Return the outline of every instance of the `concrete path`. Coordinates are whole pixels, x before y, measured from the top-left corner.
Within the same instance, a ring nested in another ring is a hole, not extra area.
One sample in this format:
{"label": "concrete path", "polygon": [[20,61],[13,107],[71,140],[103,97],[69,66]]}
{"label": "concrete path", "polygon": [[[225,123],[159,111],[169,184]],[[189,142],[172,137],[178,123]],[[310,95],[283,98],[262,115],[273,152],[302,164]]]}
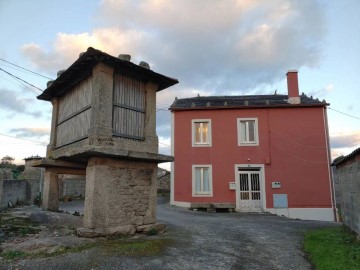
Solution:
{"label": "concrete path", "polygon": [[[293,220],[268,214],[215,213],[197,212],[170,206],[165,198],[158,198],[158,219],[169,226],[165,237],[172,239],[173,243],[161,254],[155,256],[137,257],[122,256],[101,252],[95,249],[87,250],[80,253],[68,254],[52,258],[24,261],[19,269],[183,269],[259,269],[263,270],[270,269],[312,269],[302,250],[302,243],[304,232],[310,229],[334,226],[339,226],[339,224],[328,222],[322,222]],[[78,202],[73,202],[69,204],[61,204],[61,210],[82,212],[82,204]]]}

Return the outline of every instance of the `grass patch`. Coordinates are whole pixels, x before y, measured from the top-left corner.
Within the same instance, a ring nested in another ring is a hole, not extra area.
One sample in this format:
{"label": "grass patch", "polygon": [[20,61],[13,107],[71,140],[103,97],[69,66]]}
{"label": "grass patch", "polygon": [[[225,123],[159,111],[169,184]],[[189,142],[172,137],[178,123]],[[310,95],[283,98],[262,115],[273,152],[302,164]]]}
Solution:
{"label": "grass patch", "polygon": [[36,234],[40,231],[39,224],[31,221],[30,219],[26,218],[17,217],[13,217],[6,215],[0,215],[0,229],[3,234],[0,238],[0,243],[6,239],[10,237],[21,237],[30,234]]}
{"label": "grass patch", "polygon": [[124,241],[118,241],[120,240],[112,241],[108,241],[104,243],[105,250],[109,253],[114,253],[122,255],[133,256],[146,256],[155,255],[163,251],[166,246],[170,245],[172,241],[169,239],[152,239],[148,240]]}
{"label": "grass patch", "polygon": [[106,240],[98,242],[93,243],[89,243],[73,247],[67,247],[59,246],[57,249],[50,253],[47,252],[29,253],[13,250],[7,251],[0,253],[0,256],[4,259],[10,261],[21,259],[33,259],[54,257],[68,253],[76,253],[84,251],[93,248],[98,248],[102,252],[106,254],[114,255],[137,256],[147,256],[159,254],[167,246],[171,244],[171,240],[167,239],[151,239],[139,240],[119,239],[114,240]]}
{"label": "grass patch", "polygon": [[356,270],[360,269],[360,243],[354,234],[343,226],[344,227],[340,227],[321,229],[307,232],[305,236],[304,247],[305,251],[308,253],[310,260],[315,267],[316,270]]}
{"label": "grass patch", "polygon": [[0,254],[3,259],[8,260],[13,260],[25,258],[28,254],[24,252],[15,250],[9,250],[11,251],[7,251],[3,252]]}

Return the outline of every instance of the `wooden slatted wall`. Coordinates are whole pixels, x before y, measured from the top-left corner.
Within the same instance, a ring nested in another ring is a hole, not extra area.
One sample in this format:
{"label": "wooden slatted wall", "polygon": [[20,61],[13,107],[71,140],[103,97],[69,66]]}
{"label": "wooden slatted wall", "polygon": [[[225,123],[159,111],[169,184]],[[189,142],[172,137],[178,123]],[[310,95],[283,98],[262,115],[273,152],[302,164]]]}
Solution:
{"label": "wooden slatted wall", "polygon": [[90,125],[91,109],[92,83],[92,77],[89,77],[78,85],[72,90],[68,92],[65,96],[61,97],[59,101],[59,115],[58,119],[57,128],[56,147],[60,147],[82,139],[87,137]]}
{"label": "wooden slatted wall", "polygon": [[116,136],[132,139],[140,140],[144,140],[145,103],[145,85],[143,82],[124,76],[117,72],[114,73],[114,87],[113,110],[113,134]]}

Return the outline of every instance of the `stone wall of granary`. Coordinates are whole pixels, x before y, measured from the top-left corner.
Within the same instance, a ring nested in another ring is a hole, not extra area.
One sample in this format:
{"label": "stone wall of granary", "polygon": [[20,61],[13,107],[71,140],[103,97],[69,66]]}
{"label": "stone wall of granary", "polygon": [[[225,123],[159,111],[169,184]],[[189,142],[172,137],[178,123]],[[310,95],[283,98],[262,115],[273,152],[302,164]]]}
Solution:
{"label": "stone wall of granary", "polygon": [[343,223],[350,227],[354,231],[360,235],[360,159],[350,164],[343,166],[338,166],[336,174],[337,180],[335,180],[339,182],[338,186],[338,190],[340,194],[341,215]]}

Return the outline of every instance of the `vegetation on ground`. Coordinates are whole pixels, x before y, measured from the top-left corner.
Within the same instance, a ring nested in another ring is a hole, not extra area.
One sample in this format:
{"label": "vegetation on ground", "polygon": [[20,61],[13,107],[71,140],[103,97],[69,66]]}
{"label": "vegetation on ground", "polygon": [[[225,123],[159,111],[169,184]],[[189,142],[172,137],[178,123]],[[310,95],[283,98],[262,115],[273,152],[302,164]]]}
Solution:
{"label": "vegetation on ground", "polygon": [[10,156],[6,155],[8,156],[3,157],[0,162],[0,168],[3,168],[11,170],[13,175],[13,179],[18,179],[20,178],[20,174],[24,171],[25,167],[25,165],[19,165],[13,164],[14,158]]}
{"label": "vegetation on ground", "polygon": [[306,233],[304,244],[304,248],[308,255],[311,262],[314,266],[316,270],[356,270],[360,269],[360,241],[358,240],[356,235],[344,226],[342,227],[338,227],[314,230]]}

